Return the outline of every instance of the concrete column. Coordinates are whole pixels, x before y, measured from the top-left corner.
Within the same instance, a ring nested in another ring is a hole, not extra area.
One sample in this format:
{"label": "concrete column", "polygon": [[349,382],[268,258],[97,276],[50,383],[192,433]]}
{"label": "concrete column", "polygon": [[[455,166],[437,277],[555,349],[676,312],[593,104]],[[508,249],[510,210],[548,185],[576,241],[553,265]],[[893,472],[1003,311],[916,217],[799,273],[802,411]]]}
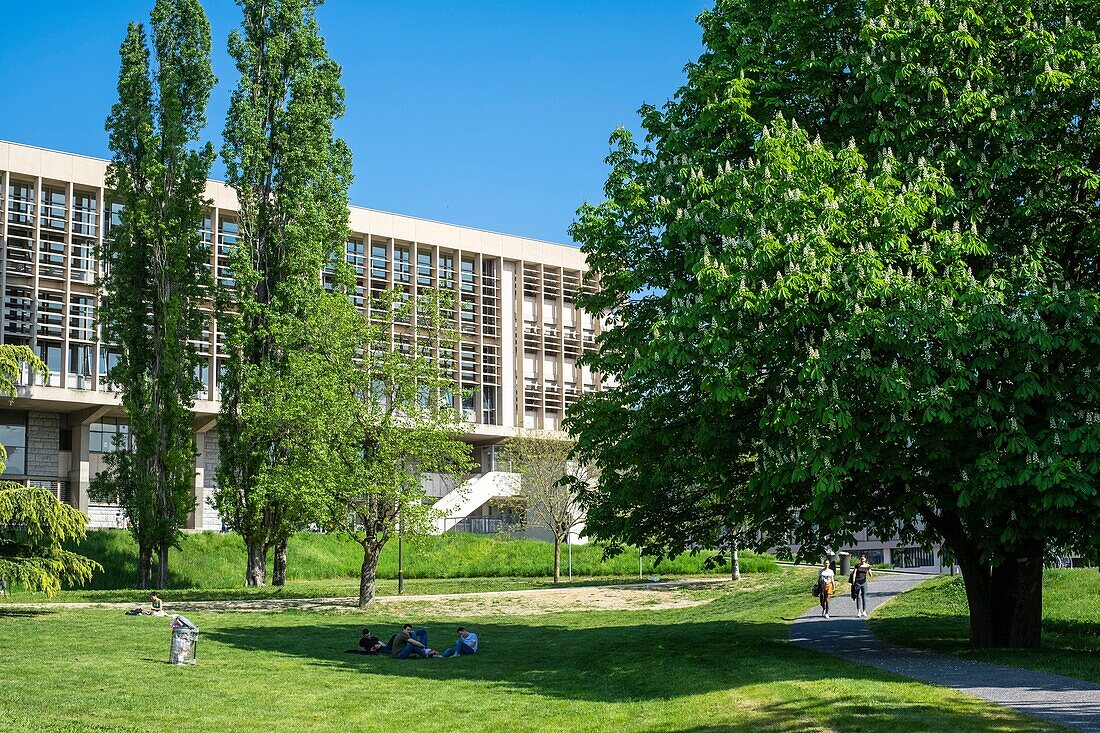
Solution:
{"label": "concrete column", "polygon": [[89,498],[88,491],[91,478],[89,456],[89,425],[78,420],[70,422],[72,433],[72,445],[71,468],[69,474],[70,494],[75,507],[85,513],[89,512]]}
{"label": "concrete column", "polygon": [[216,471],[218,457],[217,453],[216,434],[211,430],[216,427],[217,415],[197,416],[194,421],[195,433],[196,463],[193,490],[195,507],[188,517],[185,527],[197,531],[218,529],[218,526],[208,526],[206,519],[206,474]]}

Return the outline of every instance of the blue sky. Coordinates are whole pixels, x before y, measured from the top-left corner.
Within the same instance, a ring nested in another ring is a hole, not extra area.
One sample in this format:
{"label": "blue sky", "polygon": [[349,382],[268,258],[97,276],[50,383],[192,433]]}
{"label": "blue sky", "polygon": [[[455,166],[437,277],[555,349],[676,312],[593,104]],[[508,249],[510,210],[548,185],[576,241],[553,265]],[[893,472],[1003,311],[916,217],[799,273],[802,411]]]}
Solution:
{"label": "blue sky", "polygon": [[[318,15],[331,55],[343,66],[348,110],[337,129],[353,149],[355,180],[350,196],[353,204],[564,243],[577,206],[601,198],[608,135],[619,124],[637,129],[637,109],[642,102],[664,103],[683,80],[683,66],[701,53],[700,32],[693,18],[711,3],[700,0],[329,0]],[[0,106],[0,139],[108,158],[103,122],[115,97],[119,46],[129,20],[147,20],[152,0],[55,1],[40,3],[0,2],[0,53],[5,103]],[[236,71],[225,51],[226,36],[238,24],[239,10],[232,0],[205,0],[214,35],[214,69],[220,80],[209,110],[208,138],[218,140]],[[221,178],[220,162],[212,174]]]}

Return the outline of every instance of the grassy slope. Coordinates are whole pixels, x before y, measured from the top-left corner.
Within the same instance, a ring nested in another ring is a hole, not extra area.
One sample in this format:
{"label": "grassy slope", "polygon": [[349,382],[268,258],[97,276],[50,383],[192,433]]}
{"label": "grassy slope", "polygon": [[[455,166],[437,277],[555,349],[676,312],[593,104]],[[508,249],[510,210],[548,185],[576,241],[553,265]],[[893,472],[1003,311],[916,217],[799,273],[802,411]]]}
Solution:
{"label": "grassy slope", "polygon": [[931,580],[885,605],[871,618],[871,629],[881,637],[904,645],[925,648],[972,658],[1035,669],[1100,682],[1100,574],[1095,570],[1081,569],[1077,570],[1048,570],[1044,577],[1043,649],[1035,651],[978,650],[968,647],[968,607],[961,577],[942,577]]}
{"label": "grassy slope", "polygon": [[[451,533],[438,537],[426,537],[405,544],[405,578],[544,577],[552,573],[552,544],[545,542],[458,533]],[[182,535],[180,548],[170,551],[170,588],[231,589],[242,585],[245,556],[242,540],[237,534],[199,533]],[[288,581],[320,580],[357,578],[362,560],[362,548],[343,535],[299,533],[288,543]],[[88,588],[92,590],[132,588],[136,565],[136,548],[129,533],[118,531],[92,532],[76,550],[100,562],[107,571],[96,575]],[[630,550],[606,562],[602,560],[603,546],[588,545],[573,548],[573,572],[580,576],[637,576],[639,565],[637,552]],[[644,558],[644,572],[681,575],[704,572],[705,555],[686,555],[653,567],[652,558]],[[378,565],[379,578],[397,578],[397,542],[392,540],[384,549]],[[742,572],[775,570],[771,557],[762,558],[746,553],[742,561]]]}
{"label": "grassy slope", "polygon": [[715,599],[706,605],[673,611],[571,612],[544,615],[426,619],[434,642],[446,641],[455,622],[464,622],[482,634],[482,653],[469,659],[404,661],[342,654],[343,648],[354,645],[359,625],[390,630],[400,619],[381,615],[209,613],[191,615],[202,629],[197,668],[177,668],[165,664],[169,633],[164,619],[125,617],[115,611],[62,609],[21,617],[0,614],[0,719],[11,733],[170,731],[452,731],[693,731],[697,733],[865,730],[878,733],[932,731],[1034,731],[1055,729],[977,700],[799,649],[788,642],[788,619],[807,607],[807,572],[789,571],[760,578],[757,591],[677,590]]}

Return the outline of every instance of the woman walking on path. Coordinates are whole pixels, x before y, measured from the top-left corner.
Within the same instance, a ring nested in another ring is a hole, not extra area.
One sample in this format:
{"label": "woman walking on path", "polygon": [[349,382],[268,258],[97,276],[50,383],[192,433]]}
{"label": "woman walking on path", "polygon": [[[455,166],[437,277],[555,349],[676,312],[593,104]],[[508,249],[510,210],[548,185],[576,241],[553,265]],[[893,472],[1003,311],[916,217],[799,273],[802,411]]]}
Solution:
{"label": "woman walking on path", "polygon": [[834,587],[835,573],[832,568],[830,560],[825,560],[822,568],[819,572],[818,584],[819,586],[819,600],[822,610],[822,614],[824,618],[830,618],[829,613],[829,600],[834,592]]}
{"label": "woman walking on path", "polygon": [[861,555],[859,559],[859,564],[851,571],[850,580],[852,584],[851,595],[856,604],[857,617],[867,617],[866,604],[866,586],[868,579],[872,574],[872,570],[871,565],[867,563],[867,559],[865,555]]}

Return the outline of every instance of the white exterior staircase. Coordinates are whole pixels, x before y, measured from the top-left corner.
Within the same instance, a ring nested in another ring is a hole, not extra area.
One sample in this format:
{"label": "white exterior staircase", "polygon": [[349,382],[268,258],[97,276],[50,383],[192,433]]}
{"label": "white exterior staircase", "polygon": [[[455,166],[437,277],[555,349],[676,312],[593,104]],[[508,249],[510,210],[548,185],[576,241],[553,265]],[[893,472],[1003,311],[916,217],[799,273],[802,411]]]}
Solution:
{"label": "white exterior staircase", "polygon": [[511,497],[518,493],[519,479],[517,474],[503,471],[491,471],[486,473],[476,475],[440,498],[432,507],[440,513],[435,522],[435,532],[440,534],[453,527],[457,520],[463,519],[495,497]]}

